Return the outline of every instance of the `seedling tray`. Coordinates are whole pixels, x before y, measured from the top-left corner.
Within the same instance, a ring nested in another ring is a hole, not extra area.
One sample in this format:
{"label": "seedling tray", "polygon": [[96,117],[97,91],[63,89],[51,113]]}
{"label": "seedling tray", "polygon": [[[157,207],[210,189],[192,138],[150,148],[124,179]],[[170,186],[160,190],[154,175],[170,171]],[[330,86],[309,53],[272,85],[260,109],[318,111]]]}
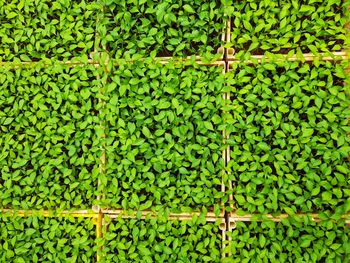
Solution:
{"label": "seedling tray", "polygon": [[[226,63],[223,61],[218,61],[209,64],[204,62],[196,62],[188,60],[174,59],[176,60],[162,59],[156,59],[156,61],[160,63],[165,65],[170,62],[179,65],[186,67],[190,67],[193,65],[192,63],[205,66],[214,66],[222,68],[222,74],[225,74],[226,68]],[[109,60],[108,55],[105,60],[105,61],[109,65],[104,69],[107,73],[111,71],[113,67],[118,67],[120,62],[128,64],[133,63],[139,63],[141,62],[127,61],[123,60],[121,61]],[[114,213],[115,209],[117,210],[121,208],[118,207],[112,208],[107,205],[102,205],[101,203],[101,211],[104,213]],[[225,185],[223,181],[221,184],[221,192],[225,193]],[[224,214],[224,209],[222,209],[222,210],[218,216],[223,218]],[[225,161],[225,150],[223,150],[222,152],[222,156],[224,163]],[[101,200],[102,204],[105,199],[105,198],[102,193]],[[103,194],[104,188],[103,190],[104,186],[101,185],[101,191]],[[215,214],[210,211],[210,212],[209,216],[213,216]],[[108,154],[106,154],[106,160],[108,164]],[[223,130],[223,137],[225,137],[225,133]],[[223,98],[225,98],[225,94],[223,92]],[[108,85],[110,83],[105,83],[105,85]],[[207,207],[208,211],[211,208]],[[106,168],[102,168],[103,171]],[[108,86],[105,88],[108,89]],[[103,176],[106,177],[106,175]],[[105,114],[108,115],[110,114]],[[107,179],[102,179],[105,180]],[[222,206],[223,208],[223,203]],[[148,210],[147,208],[146,211]]]}
{"label": "seedling tray", "polygon": [[[293,250],[293,257],[295,252],[304,256],[311,251],[318,251],[312,246],[321,247],[320,242],[326,242],[327,246],[323,245],[321,251],[327,248],[337,249],[341,246],[336,243],[343,245],[344,240],[348,240],[347,236],[350,230],[350,220],[344,220],[344,218],[339,221],[333,220],[321,220],[317,214],[311,215],[295,215],[291,218],[287,215],[282,215],[275,217],[270,215],[259,218],[255,217],[254,219],[250,216],[241,216],[233,215],[228,218],[227,249],[227,258],[232,259],[233,258],[238,262],[239,258],[242,260],[247,257],[247,253],[254,252],[259,256],[259,250],[264,250],[264,253],[272,253],[269,258],[272,260],[276,247],[274,244],[279,244],[278,252],[275,257]],[[341,249],[336,251],[337,262],[348,262],[344,259],[349,256],[345,248],[346,244],[344,244],[345,251]],[[291,250],[284,240],[293,239],[293,246],[297,246],[295,249]],[[232,237],[234,230],[242,231],[234,240]],[[236,248],[232,248],[234,241],[238,241]],[[327,254],[331,254],[332,249],[327,251]],[[328,239],[329,236],[335,236],[331,239]],[[311,237],[315,234],[317,238]],[[233,255],[232,251],[237,251]],[[343,261],[338,260],[343,257]],[[272,234],[273,230],[277,233]],[[324,257],[323,253],[319,256]],[[305,249],[305,254],[303,252]]]}
{"label": "seedling tray", "polygon": [[[12,234],[18,232],[12,241],[20,243],[18,248],[12,243],[15,254],[10,258],[19,260],[30,256],[33,261],[36,254],[40,255],[37,246],[43,246],[40,252],[47,256],[46,260],[52,260],[52,256],[63,253],[60,249],[64,245],[68,244],[81,252],[84,258],[90,262],[95,262],[99,260],[93,249],[98,246],[97,240],[101,237],[101,229],[102,217],[97,214],[92,214],[87,211],[65,211],[31,210],[26,211],[22,210],[18,211],[12,210],[1,210],[0,215],[3,227],[2,232],[7,234],[1,237],[2,244],[9,242]],[[22,243],[25,237],[33,245],[28,247]],[[81,229],[77,235],[71,233],[70,232],[80,226]],[[87,238],[86,235],[80,236],[80,231],[88,231],[90,234]],[[5,260],[7,249],[4,249],[1,254],[2,259]],[[58,241],[57,251],[51,246]],[[49,237],[49,242],[44,246],[41,244]],[[35,255],[31,254],[26,255],[22,249],[28,252],[34,252]],[[94,237],[91,236],[93,229],[95,229],[95,233]],[[89,237],[89,242],[83,246],[81,244],[86,242]],[[10,231],[5,230],[8,224]],[[62,232],[68,231],[61,237]],[[36,235],[35,240],[30,236]],[[88,225],[93,223],[94,227],[91,226]],[[83,239],[77,240],[74,238],[81,238]],[[70,254],[65,250],[67,256]],[[52,219],[55,223],[50,223]],[[63,244],[61,240],[66,240]],[[84,252],[91,255],[89,257]],[[13,223],[15,227],[11,226]],[[26,221],[21,223],[22,220]]]}
{"label": "seedling tray", "polygon": [[[279,54],[286,54],[292,51],[299,53],[312,53],[316,54],[327,50],[332,52],[345,51],[342,48],[348,44],[348,32],[344,29],[348,28],[349,12],[349,4],[343,1],[335,2],[327,2],[327,7],[311,1],[303,2],[288,1],[281,3],[274,2],[266,3],[255,1],[243,1],[245,2],[235,3],[235,6],[229,6],[227,11],[230,18],[227,25],[227,32],[226,41],[233,46],[226,49],[226,59],[232,60],[235,52],[241,54],[250,52],[254,55],[259,55],[268,52]],[[322,26],[317,25],[319,21],[322,21]]]}
{"label": "seedling tray", "polygon": [[20,64],[18,69],[13,62],[6,64],[0,74],[3,84],[1,95],[4,99],[1,108],[0,117],[2,153],[0,160],[3,178],[2,208],[21,209],[87,209],[91,208],[94,202],[88,203],[95,198],[95,191],[97,187],[99,144],[95,129],[99,122],[96,112],[98,101],[99,82],[96,78],[98,64],[79,66],[73,63],[49,61]]}
{"label": "seedling tray", "polygon": [[[345,58],[347,58],[347,57],[346,53],[344,53],[340,52],[335,54],[334,58],[330,56],[326,56],[322,57],[319,58],[310,54],[308,54],[304,57],[305,61],[303,64],[301,59],[297,57],[287,57],[285,58],[287,59],[283,61],[288,61],[291,63],[290,64],[294,62],[295,65],[296,61],[300,61],[300,64],[295,68],[294,68],[287,70],[283,69],[282,72],[284,73],[278,72],[279,75],[283,74],[283,76],[287,76],[288,78],[289,70],[293,75],[296,78],[290,81],[298,81],[300,80],[294,80],[300,77],[301,79],[300,81],[309,78],[309,75],[313,75],[316,71],[317,75],[319,71],[326,72],[327,77],[328,76],[332,76],[333,78],[332,83],[328,85],[326,89],[321,88],[323,87],[322,81],[318,81],[317,84],[318,85],[314,90],[310,90],[310,92],[309,96],[315,96],[316,100],[316,106],[319,105],[318,107],[324,107],[320,109],[322,109],[327,106],[323,106],[327,101],[327,97],[322,99],[322,104],[320,105],[319,101],[320,99],[316,96],[319,92],[318,90],[323,91],[321,90],[325,90],[327,91],[326,95],[330,97],[334,96],[335,92],[340,94],[339,97],[344,98],[344,102],[341,98],[339,101],[339,105],[345,109],[338,113],[338,115],[332,115],[338,112],[332,113],[334,112],[330,113],[325,112],[325,114],[319,115],[318,114],[318,118],[324,120],[325,122],[332,123],[332,127],[341,127],[345,124],[346,126],[345,121],[348,117],[346,117],[346,113],[348,108],[346,105],[348,105],[346,101],[345,95],[341,96],[344,90],[342,89],[344,89],[341,83],[346,79],[346,74],[344,73],[340,73],[343,71],[341,70],[346,71],[346,62]],[[265,74],[271,70],[276,66],[276,68],[278,64],[274,62],[269,62],[269,60],[265,57],[259,57],[260,60],[255,60],[254,62],[250,60],[246,61],[232,61],[228,63],[228,72],[230,72],[238,63],[241,65],[248,65],[249,69],[250,70],[251,70],[256,67],[259,72],[260,75],[262,71],[264,73],[261,75]],[[329,193],[317,192],[317,189],[313,190],[313,195],[315,195],[315,196],[319,194],[319,198],[321,199],[323,203],[321,204],[325,205],[329,204],[326,210],[333,210],[331,206],[329,203],[330,201],[333,206],[334,210],[340,208],[336,205],[334,205],[336,201],[337,202],[341,203],[341,199],[336,199],[336,196],[329,196]],[[255,96],[252,91],[253,91],[253,88],[249,92],[244,95],[239,95],[240,93],[240,88],[244,87],[245,84],[240,83],[245,77],[246,75],[242,74],[245,75],[238,78],[237,79],[237,87],[236,96],[241,97],[240,99],[243,100],[242,98],[244,98],[248,96]],[[346,170],[345,165],[341,158],[338,158],[333,160],[338,160],[337,168],[334,170],[338,173],[341,173],[340,177],[342,174],[346,174]],[[323,132],[324,136],[322,137],[327,137],[326,141],[322,141],[326,146],[326,142],[333,140],[337,145],[337,138],[336,140],[333,134],[330,138],[328,133]],[[308,208],[308,211],[305,207],[301,208],[304,209],[300,211],[298,207],[295,211],[293,206],[293,212],[315,212],[320,209],[311,208]],[[232,157],[231,156],[232,146],[228,146],[226,155],[227,163],[231,162]],[[229,197],[230,201],[230,210],[232,211],[236,211],[236,209],[235,205],[233,202],[234,199],[232,194],[231,196],[231,193]],[[289,115],[283,111],[286,111],[286,109],[280,107],[279,109],[275,108],[270,111],[280,113],[280,115],[282,111],[287,117]],[[342,132],[342,134],[338,136],[344,139],[344,148],[347,144],[348,146],[346,132]],[[270,84],[274,82],[272,82],[272,76],[270,80],[269,78],[269,83],[265,85],[270,88],[274,88],[274,85]],[[275,93],[280,92],[288,92],[288,88],[289,86],[287,85],[286,91],[284,91],[281,86]],[[230,191],[228,192],[232,192],[234,182],[230,181],[229,182],[229,187]],[[235,107],[246,107],[245,104],[241,103],[237,103],[236,102]],[[283,210],[277,210],[280,212],[288,212],[289,207],[283,207],[284,211]],[[320,128],[318,126],[317,129],[313,130],[306,130],[309,132],[313,132],[316,134]],[[314,83],[318,80],[318,75],[317,76],[316,74],[311,82]],[[299,187],[299,185],[303,187],[305,187],[305,183],[303,184],[299,183],[295,183],[294,186]],[[232,96],[232,95],[230,92],[226,94],[229,102]],[[346,186],[340,182],[339,183],[339,187],[340,187],[345,189]],[[298,114],[299,110],[302,113],[306,111],[304,109],[303,111],[296,109],[295,111],[293,107],[293,111],[297,112]],[[305,137],[309,136],[310,137],[304,129],[303,136]],[[252,79],[249,80],[251,81],[245,82],[246,84],[251,86]],[[298,170],[302,171],[303,167],[299,165],[297,168]],[[260,125],[260,130],[265,132],[265,128]],[[260,159],[264,155],[261,149],[260,154]],[[255,204],[255,201],[253,201],[256,208],[257,209],[260,204]],[[266,134],[263,140],[267,140],[269,138]],[[285,179],[291,180],[289,179],[293,180],[293,176]],[[296,198],[300,196],[300,198],[305,198],[299,194],[298,194]],[[281,128],[280,126],[277,130],[281,132]],[[280,63],[284,60],[278,60],[278,63]],[[285,123],[290,123],[292,122],[287,120]],[[344,118],[344,124],[339,120],[343,120]],[[307,121],[312,122],[312,120],[307,119]],[[249,103],[254,103],[254,101],[250,101],[252,102],[246,102]],[[237,99],[232,101],[234,102],[239,100]],[[307,90],[307,88],[303,88],[303,90]],[[289,96],[293,97],[293,93]],[[305,145],[309,142],[305,141]],[[235,180],[239,180],[243,181],[243,180],[235,178],[237,179]],[[260,94],[261,93],[255,92],[256,94]],[[246,198],[247,197],[243,194],[244,198]],[[241,204],[243,204],[243,201],[240,201]],[[297,166],[298,162],[294,165]],[[237,71],[238,75],[240,71]],[[299,155],[299,152],[295,153]],[[315,185],[316,189],[318,185]],[[254,200],[258,198],[252,198]],[[319,110],[315,112],[322,111],[320,110]],[[279,56],[275,58],[280,58]],[[316,147],[312,144],[314,148]],[[329,62],[334,62],[335,63],[331,63]],[[242,112],[244,111],[241,108]],[[255,120],[253,119],[252,123]],[[274,60],[275,56],[273,56]],[[320,84],[321,86],[319,87],[318,87]],[[248,117],[249,113],[247,113]],[[278,144],[276,147],[278,148]],[[330,147],[332,146],[328,146],[326,147]],[[325,180],[327,179],[323,179],[321,180]],[[281,207],[277,208],[281,209]],[[272,131],[274,132],[273,128]],[[255,150],[254,146],[253,149]],[[283,68],[282,65],[281,68]],[[247,117],[244,118],[247,119]],[[284,195],[283,198],[285,198]],[[260,95],[255,95],[258,96]],[[263,95],[266,96],[268,95]],[[290,106],[285,106],[288,107]],[[249,112],[251,111],[250,109]],[[248,124],[251,125],[253,124]],[[337,170],[340,169],[339,171]],[[240,174],[239,177],[240,179]],[[295,174],[294,177],[295,179]],[[344,169],[343,168],[344,165]]]}
{"label": "seedling tray", "polygon": [[[140,3],[137,10],[149,10],[158,9],[157,13],[147,11],[140,16],[140,13],[135,11],[132,5],[127,6],[123,6],[118,3],[104,3],[101,14],[104,17],[97,22],[97,31],[101,38],[100,49],[112,54],[112,57],[130,57],[136,54],[147,57],[150,56],[162,58],[169,57],[172,53],[174,56],[199,55],[201,51],[205,52],[207,46],[212,46],[213,50],[209,52],[216,52],[221,55],[219,59],[224,59],[224,49],[223,45],[226,35],[226,22],[223,13],[223,8],[218,1],[215,7],[211,5],[216,2],[206,3],[200,4],[189,1],[188,3],[184,2],[180,7],[175,2],[171,3],[158,3],[156,7],[149,3]],[[210,14],[210,20],[203,19],[203,13]],[[196,20],[202,21],[203,25],[193,24]],[[134,22],[137,20],[142,20],[142,24]],[[182,23],[187,20],[189,23]],[[174,30],[175,26],[179,31]],[[168,13],[163,9],[168,9]],[[204,27],[208,29],[203,31]]]}
{"label": "seedling tray", "polygon": [[[106,215],[102,222],[102,226],[105,232],[107,233],[109,229],[110,222],[120,219],[134,219],[143,221],[144,220],[155,219],[159,219],[160,213],[158,216],[157,214],[143,211],[144,212],[128,212],[120,210],[121,211],[115,211],[118,213]],[[226,223],[224,218],[205,217],[205,222],[210,223],[220,223],[218,227],[221,232],[222,238],[222,257],[224,257],[223,251],[226,244]],[[199,216],[195,214],[189,214],[185,216],[178,214],[169,214],[166,218],[166,222],[173,221],[191,221],[194,216]]]}

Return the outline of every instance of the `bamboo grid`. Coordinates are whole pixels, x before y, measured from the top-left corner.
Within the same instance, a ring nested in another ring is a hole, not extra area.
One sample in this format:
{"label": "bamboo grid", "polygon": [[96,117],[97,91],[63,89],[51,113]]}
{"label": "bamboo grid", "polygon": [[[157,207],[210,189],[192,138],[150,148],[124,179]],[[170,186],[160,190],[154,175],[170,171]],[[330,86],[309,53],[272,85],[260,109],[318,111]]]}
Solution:
{"label": "bamboo grid", "polygon": [[[103,209],[99,206],[94,206],[87,210],[63,211],[39,210],[26,210],[0,209],[0,212],[4,213],[17,214],[18,216],[25,217],[33,215],[39,215],[45,217],[79,217],[88,218],[92,221],[96,228],[96,239],[103,237],[103,233],[102,228],[106,223],[103,216],[107,216],[113,220],[120,216],[123,218],[136,218],[137,211],[129,212],[118,209]],[[229,204],[222,204],[222,209],[219,215],[209,211],[206,216],[206,221],[209,222],[219,221],[222,234],[222,249],[224,249],[227,240],[226,231],[232,231],[236,226],[236,221],[247,222],[251,222],[256,214],[252,214],[240,215],[235,212],[235,207]],[[241,63],[241,59],[234,56],[235,51],[234,48],[227,48],[223,46],[216,51],[221,55],[217,61],[210,63],[202,62],[201,56],[195,56],[196,63],[208,66],[216,66],[223,67],[222,74],[227,74],[230,70],[232,65],[236,63]],[[75,60],[58,62],[65,65],[74,66],[87,64],[102,68],[104,73],[108,73],[107,65],[109,61],[108,55],[105,61],[101,61],[100,56],[98,56],[100,42],[95,40],[94,47],[94,51],[88,60],[83,63]],[[317,56],[311,53],[304,53],[302,60],[310,62],[319,59],[327,61],[344,60],[349,60],[348,52],[343,51],[341,52],[332,52],[332,55],[326,54],[320,54]],[[189,220],[195,215],[199,215],[200,211],[191,213],[171,213],[168,220]],[[225,28],[221,38],[224,43],[230,42],[231,33],[230,30],[230,19],[225,20]],[[99,171],[101,175],[105,172],[106,158],[106,152],[105,145],[102,145],[102,154],[100,158],[100,164]],[[33,65],[41,62],[23,62],[19,63],[5,62],[0,62],[0,67],[13,66],[16,68],[25,65]],[[251,63],[255,62],[262,63],[269,60],[263,55],[251,55],[249,60],[244,62]],[[276,216],[269,214],[263,216],[273,221],[278,222],[290,216],[284,213]],[[302,59],[296,55],[291,56],[280,54],[280,59],[291,61],[299,61]],[[222,154],[225,165],[230,161],[230,148],[226,147]],[[300,213],[295,215],[302,217],[308,215],[315,221],[320,221],[318,213],[306,214]],[[227,188],[231,191],[234,183],[230,180],[226,186],[223,181],[221,190],[225,193]],[[168,63],[173,57],[158,57],[154,59],[162,64]],[[145,218],[147,214],[151,214],[153,217],[157,215],[148,209],[142,212],[141,220]],[[349,213],[343,216],[347,225],[350,224]],[[178,58],[179,63],[192,59],[193,57]],[[223,94],[223,99],[230,100],[230,93],[228,92]],[[223,140],[225,141],[229,135],[223,130]],[[103,199],[103,196],[99,195],[95,197],[97,201]],[[226,207],[232,208],[233,212],[225,212]],[[101,255],[96,253],[97,261],[101,261]],[[231,204],[233,200],[232,193],[228,198]],[[104,129],[105,124],[101,121],[100,125]],[[230,255],[222,253],[222,257],[226,257]],[[96,29],[95,39],[99,37]],[[100,74],[96,77],[100,79]],[[98,185],[101,185],[99,180]],[[98,24],[98,17],[96,22]]]}

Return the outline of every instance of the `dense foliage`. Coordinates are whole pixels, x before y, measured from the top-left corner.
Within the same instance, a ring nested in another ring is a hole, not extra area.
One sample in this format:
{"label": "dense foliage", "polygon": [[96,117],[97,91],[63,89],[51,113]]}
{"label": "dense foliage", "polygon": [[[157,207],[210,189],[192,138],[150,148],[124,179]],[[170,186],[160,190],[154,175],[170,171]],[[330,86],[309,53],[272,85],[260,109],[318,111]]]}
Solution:
{"label": "dense foliage", "polygon": [[350,261],[350,228],[342,221],[334,222],[330,220],[320,222],[316,222],[308,217],[294,217],[296,218],[284,219],[280,222],[274,222],[267,220],[260,222],[236,222],[236,227],[232,232],[228,232],[228,235],[231,239],[226,249],[231,255],[222,262],[233,262],[241,263],[256,262],[323,262],[342,263]]}
{"label": "dense foliage", "polygon": [[285,1],[259,0],[253,0],[241,1],[236,0],[232,1],[225,1],[227,6],[225,9],[227,14],[231,15],[231,39],[230,43],[235,50],[243,55],[247,51],[253,54],[261,54],[267,51],[275,53],[302,52],[306,53],[311,52],[317,55],[319,52],[336,51],[340,51],[344,49],[344,44],[348,44],[345,25],[349,19],[347,9],[349,5],[349,1],[335,0],[326,1],[322,0],[309,0],[305,1],[289,0]]}
{"label": "dense foliage", "polygon": [[44,58],[69,59],[79,56],[83,56],[87,57],[94,49],[95,34],[98,6],[95,2],[88,0],[37,0],[33,1],[19,0],[3,1],[0,5],[0,19],[1,23],[0,34],[0,61],[11,61],[20,59],[22,61],[36,61]]}
{"label": "dense foliage", "polygon": [[149,218],[143,219],[124,219],[120,218],[110,221],[104,230],[104,244],[102,262],[221,262],[222,232],[219,228],[220,222],[206,222],[204,217],[194,218],[190,220],[167,220],[164,218],[153,219]]}
{"label": "dense foliage", "polygon": [[90,219],[58,217],[56,218],[44,218],[40,216],[35,216],[23,217],[1,214],[0,219],[0,256],[1,262],[14,262],[18,263],[29,262],[96,262],[95,233],[94,225]]}
{"label": "dense foliage", "polygon": [[214,53],[222,44],[222,36],[225,25],[223,17],[223,8],[219,1],[187,0],[165,0],[160,2],[149,0],[142,0],[138,1],[130,0],[105,0],[103,3],[104,15],[98,25],[98,31],[101,37],[101,44],[109,53],[112,58],[134,55],[153,56],[174,56],[199,55],[207,52]]}
{"label": "dense foliage", "polygon": [[290,213],[330,210],[342,213],[349,211],[350,197],[349,185],[350,181],[350,167],[347,158],[350,150],[348,134],[350,130],[348,123],[350,112],[349,88],[343,84],[346,76],[343,63],[334,63],[322,61],[316,61],[312,64],[297,62],[273,62],[253,65],[235,64],[232,72],[228,79],[231,86],[230,117],[228,131],[230,135],[228,142],[231,149],[230,154],[231,160],[227,166],[233,181],[234,205],[241,211],[265,213],[283,211]]}
{"label": "dense foliage", "polygon": [[97,97],[100,89],[96,76],[96,69],[92,66],[82,66],[70,67],[57,64],[46,67],[40,64],[15,68],[4,68],[0,73],[0,80],[2,84],[0,94],[0,183],[1,190],[0,201],[0,207],[20,208],[24,209],[57,208],[80,208],[91,207],[93,201],[96,197],[98,170],[98,159],[101,154],[99,147],[100,142],[95,132],[95,128],[99,126],[99,119],[97,115],[98,103]]}
{"label": "dense foliage", "polygon": [[221,114],[221,108],[224,104],[222,91],[224,82],[221,72],[223,68],[219,66],[202,66],[195,64],[188,65],[172,63],[164,64],[138,62],[131,64],[114,66],[109,74],[105,90],[106,98],[106,109],[104,114],[106,121],[106,153],[107,158],[106,173],[101,182],[105,192],[105,205],[116,208],[143,210],[152,207],[168,207],[173,211],[197,209],[202,206],[211,207],[219,204],[222,196],[221,190],[223,162],[222,155],[223,145],[222,140],[223,120]]}

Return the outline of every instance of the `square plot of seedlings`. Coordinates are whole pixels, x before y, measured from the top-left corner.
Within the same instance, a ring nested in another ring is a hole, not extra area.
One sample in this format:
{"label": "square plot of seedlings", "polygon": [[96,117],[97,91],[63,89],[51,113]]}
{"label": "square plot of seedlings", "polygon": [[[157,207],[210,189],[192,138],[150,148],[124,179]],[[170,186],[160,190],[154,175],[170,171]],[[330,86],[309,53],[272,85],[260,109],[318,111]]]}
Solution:
{"label": "square plot of seedlings", "polygon": [[182,65],[170,62],[163,65],[155,63],[138,62],[133,64],[115,66],[109,74],[105,92],[107,100],[106,105],[106,173],[101,179],[104,196],[102,201],[104,208],[144,210],[152,208],[168,208],[173,212],[188,212],[201,209],[204,205],[211,213],[214,208],[218,212],[222,196],[223,161],[222,154],[224,149],[222,132],[224,128],[221,108],[224,104],[222,66]]}
{"label": "square plot of seedlings", "polygon": [[222,262],[240,262],[252,262],[252,259],[257,262],[263,261],[274,262],[334,262],[341,263],[350,261],[350,228],[343,220],[336,221],[332,220],[316,221],[304,215],[303,217],[294,217],[282,219],[282,221],[276,222],[266,219],[259,221],[254,220],[250,222],[234,221],[229,222],[230,229],[227,233],[227,243],[225,250],[228,254],[226,259]]}
{"label": "square plot of seedlings", "polygon": [[94,130],[99,124],[97,95],[100,89],[97,74],[97,69],[92,66],[76,66],[72,67],[60,65],[45,66],[38,64],[34,66],[25,66],[17,68],[4,68],[0,74],[2,86],[0,93],[0,183],[2,191],[0,198],[0,208],[26,209],[58,208],[63,209],[83,209],[91,207],[96,193],[98,177],[98,159],[100,155],[100,141]]}
{"label": "square plot of seedlings", "polygon": [[112,58],[135,55],[149,56],[151,53],[155,56],[162,57],[176,56],[183,57],[193,55],[200,55],[204,53],[216,53],[219,48],[223,45],[225,28],[224,11],[223,5],[218,1],[194,1],[186,0],[180,3],[173,0],[159,3],[152,1],[141,1],[137,4],[132,1],[123,2],[121,1],[110,1],[104,5],[104,18],[99,22],[98,29],[99,34],[101,37],[101,43],[109,52]]}
{"label": "square plot of seedlings", "polygon": [[221,262],[223,241],[225,238],[225,226],[224,219],[207,219],[203,216],[190,218],[167,218],[151,217],[149,213],[147,216],[137,216],[137,218],[130,218],[120,215],[114,218],[105,217],[102,233],[103,233],[103,247],[102,251],[101,262],[174,262],[178,261],[189,262]]}
{"label": "square plot of seedlings", "polygon": [[255,64],[231,64],[227,79],[231,88],[229,104],[231,116],[227,122],[227,131],[229,135],[227,142],[229,146],[227,169],[233,186],[233,209],[250,213],[298,212],[331,211],[343,214],[348,211],[347,202],[349,195],[349,180],[350,168],[348,158],[350,145],[348,120],[350,116],[350,100],[347,94],[346,73],[347,63],[335,63],[328,61],[316,61],[312,63],[286,62],[266,62]]}
{"label": "square plot of seedlings", "polygon": [[74,57],[84,56],[87,57],[94,49],[95,33],[98,5],[93,1],[77,1],[73,0],[61,1],[42,0],[40,1],[23,1],[9,0],[2,3],[0,10],[1,23],[0,36],[0,61],[11,61],[16,58],[22,61],[37,61],[43,58],[55,58],[61,60],[69,60]]}
{"label": "square plot of seedlings", "polygon": [[64,261],[75,262],[97,262],[96,235],[96,227],[92,218],[55,217],[46,217],[34,215],[26,216],[19,216],[15,214],[0,214],[0,226],[1,230],[0,237],[0,258],[2,262],[37,262],[41,261],[52,262],[60,262]]}
{"label": "square plot of seedlings", "polygon": [[254,55],[260,55],[268,52],[284,54],[299,53],[312,53],[341,51],[347,42],[346,37],[346,24],[349,19],[348,2],[339,0],[333,1],[297,1],[291,0],[283,1],[259,1],[255,0],[241,1],[234,0],[231,8],[227,8],[226,12],[231,16],[227,40],[239,55],[249,52]]}

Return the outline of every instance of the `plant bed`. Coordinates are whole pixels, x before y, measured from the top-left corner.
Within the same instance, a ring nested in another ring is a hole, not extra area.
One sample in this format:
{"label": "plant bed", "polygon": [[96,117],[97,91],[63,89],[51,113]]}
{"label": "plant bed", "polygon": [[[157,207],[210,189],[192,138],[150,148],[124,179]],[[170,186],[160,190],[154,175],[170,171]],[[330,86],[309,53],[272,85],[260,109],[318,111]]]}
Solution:
{"label": "plant bed", "polygon": [[231,222],[234,228],[227,232],[228,241],[225,250],[230,255],[222,261],[224,262],[238,262],[242,263],[251,262],[336,262],[341,263],[350,261],[350,228],[341,220],[337,222],[329,220],[318,222],[313,221],[309,216],[286,218],[279,222],[274,222],[267,219],[260,221],[242,222],[241,221]]}
{"label": "plant bed", "polygon": [[2,191],[0,199],[0,208],[29,209],[57,208],[62,209],[86,209],[91,207],[96,196],[100,147],[100,140],[95,131],[99,124],[97,96],[100,88],[97,78],[97,69],[93,66],[79,66],[71,67],[59,64],[44,66],[37,62],[35,66],[31,65],[17,68],[2,68],[0,75],[2,86],[0,93],[0,165],[1,173],[0,184]]}
{"label": "plant bed", "polygon": [[136,218],[125,218],[121,215],[115,218],[105,217],[104,224],[102,229],[103,237],[101,244],[103,244],[101,262],[187,262],[221,262],[222,252],[222,244],[225,237],[225,225],[224,220],[206,219],[203,215],[189,219],[181,219],[162,217],[151,217],[150,214],[143,216],[139,213]]}
{"label": "plant bed", "polygon": [[223,169],[224,161],[222,157],[224,149],[222,132],[224,128],[220,110],[224,104],[222,67],[216,65],[212,66],[204,66],[188,62],[184,64],[170,61],[163,65],[153,61],[149,60],[129,64],[112,66],[108,78],[105,90],[106,108],[104,114],[106,121],[106,173],[101,178],[101,186],[103,191],[102,208],[109,209],[142,210],[164,208],[169,208],[173,212],[191,212],[206,207],[209,211],[214,208],[215,212],[220,213],[220,205],[223,195]]}
{"label": "plant bed", "polygon": [[230,26],[227,39],[228,43],[234,48],[238,57],[248,52],[254,55],[260,55],[268,52],[285,54],[306,53],[331,52],[343,50],[345,44],[347,45],[345,24],[349,19],[349,15],[347,10],[348,2],[339,0],[331,1],[324,1],[320,0],[303,2],[291,0],[281,2],[273,1],[263,1],[250,0],[246,1],[235,1],[225,8],[227,14],[231,16]]}
{"label": "plant bed", "polygon": [[229,146],[227,170],[233,185],[232,191],[233,195],[232,209],[236,209],[240,213],[277,213],[286,212],[290,214],[300,212],[304,213],[328,211],[344,214],[350,210],[348,201],[350,197],[349,186],[350,167],[347,158],[350,151],[348,134],[350,130],[348,124],[350,99],[348,95],[349,89],[345,83],[347,62],[335,63],[328,61],[315,61],[311,63],[290,62],[286,61],[267,63],[244,65],[231,64],[231,73],[226,74],[231,89],[229,106],[231,115],[227,128],[229,135],[227,142]]}
{"label": "plant bed", "polygon": [[93,1],[76,0],[60,1],[52,1],[48,0],[36,1],[24,1],[10,0],[0,6],[1,27],[0,32],[0,61],[11,61],[20,59],[22,61],[36,61],[45,58],[53,58],[63,60],[69,60],[74,57],[84,56],[88,57],[90,53],[94,50],[94,42],[98,5]]}
{"label": "plant bed", "polygon": [[36,216],[21,217],[13,214],[0,214],[0,227],[1,231],[0,238],[0,258],[2,262],[39,262],[43,261],[50,262],[60,262],[64,261],[75,262],[96,262],[96,249],[95,240],[96,236],[95,229],[92,219],[85,218],[59,217],[52,218],[48,217]]}
{"label": "plant bed", "polygon": [[139,1],[136,5],[135,1],[127,0],[129,1],[109,1],[104,4],[104,16],[99,23],[98,27],[98,31],[101,37],[101,43],[111,55],[111,58],[118,58],[122,57],[127,58],[133,55],[167,57],[175,56],[182,57],[193,55],[201,55],[204,53],[216,53],[218,49],[223,53],[223,48],[219,48],[223,45],[224,37],[225,22],[223,14],[223,8],[219,1],[192,1],[186,0],[180,1],[160,1],[160,3],[145,0]]}

